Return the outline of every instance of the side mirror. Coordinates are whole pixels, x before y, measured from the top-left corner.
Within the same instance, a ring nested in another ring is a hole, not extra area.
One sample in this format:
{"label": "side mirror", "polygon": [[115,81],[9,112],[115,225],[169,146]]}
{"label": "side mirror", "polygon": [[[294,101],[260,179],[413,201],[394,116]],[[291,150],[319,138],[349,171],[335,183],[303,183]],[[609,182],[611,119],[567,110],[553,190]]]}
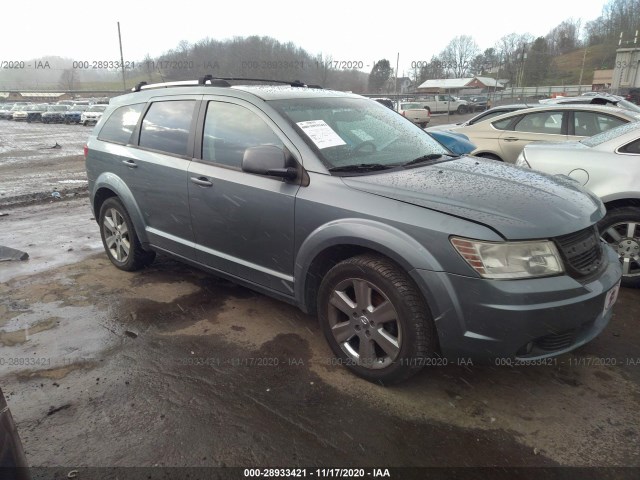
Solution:
{"label": "side mirror", "polygon": [[278,147],[271,145],[262,145],[249,148],[245,151],[242,162],[242,170],[248,173],[278,177],[290,180],[297,178],[298,174],[297,169],[289,164],[285,151]]}

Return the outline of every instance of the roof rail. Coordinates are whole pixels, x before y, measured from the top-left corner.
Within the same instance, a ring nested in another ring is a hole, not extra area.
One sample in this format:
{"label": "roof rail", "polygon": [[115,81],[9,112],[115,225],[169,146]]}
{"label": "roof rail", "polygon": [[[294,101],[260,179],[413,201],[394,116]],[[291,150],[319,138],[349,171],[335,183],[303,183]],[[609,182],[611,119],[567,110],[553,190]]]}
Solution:
{"label": "roof rail", "polygon": [[292,81],[294,82],[269,79],[238,77],[214,77],[208,74],[196,80],[192,80],[168,82],[149,84],[143,80],[130,90],[136,92],[143,90],[159,88],[165,88],[183,86],[195,86],[202,85],[222,87],[231,87],[230,81],[236,82],[241,81],[273,83],[288,85],[292,87],[302,87],[318,89],[323,89],[318,85],[307,85],[298,80]]}

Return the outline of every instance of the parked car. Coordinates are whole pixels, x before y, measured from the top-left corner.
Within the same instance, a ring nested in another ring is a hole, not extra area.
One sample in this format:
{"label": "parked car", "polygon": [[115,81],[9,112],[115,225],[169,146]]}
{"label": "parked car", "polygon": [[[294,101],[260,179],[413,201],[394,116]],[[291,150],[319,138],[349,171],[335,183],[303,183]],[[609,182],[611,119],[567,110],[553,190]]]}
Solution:
{"label": "parked car", "polygon": [[399,102],[398,113],[410,120],[416,124],[424,128],[429,124],[430,120],[430,111],[421,104],[416,102]]}
{"label": "parked car", "polygon": [[0,475],[4,478],[15,480],[29,480],[31,478],[21,442],[13,419],[2,390],[0,388]]}
{"label": "parked car", "polygon": [[3,119],[12,120],[13,120],[13,116],[15,112],[23,110],[27,107],[27,104],[14,104],[14,106],[8,111],[7,111],[0,115]]}
{"label": "parked car", "polygon": [[65,113],[69,110],[69,105],[57,104],[59,105],[49,105],[46,111],[41,114],[41,121],[44,123],[61,123],[64,121],[64,117]]}
{"label": "parked car", "polygon": [[471,143],[466,135],[443,130],[436,130],[434,131],[427,131],[428,134],[443,145],[453,153],[457,155],[462,155],[469,154],[476,149],[475,144]]}
{"label": "parked car", "polygon": [[14,105],[13,103],[7,103],[5,104],[1,104],[0,107],[0,118],[7,118],[6,115],[10,112]]}
{"label": "parked car", "polygon": [[608,213],[599,224],[602,238],[613,247],[618,254],[623,268],[623,285],[640,287],[640,123],[635,122],[623,125],[604,133],[575,142],[556,144],[539,143],[527,145],[518,159],[517,165],[534,169],[553,174],[567,175],[596,194],[605,204]]}
{"label": "parked car", "polygon": [[94,104],[88,108],[88,109],[81,113],[81,117],[80,122],[83,126],[87,126],[91,124],[96,124],[100,119],[107,106],[108,105],[104,105]]}
{"label": "parked car", "polygon": [[384,384],[403,380],[431,362],[503,358],[538,361],[572,350],[596,337],[608,324],[622,271],[614,250],[599,241],[596,224],[606,213],[602,201],[573,181],[472,157],[455,157],[425,131],[385,107],[358,95],[307,87],[302,84],[233,86],[224,80],[205,77],[198,81],[139,86],[132,93],[114,98],[88,140],[85,150],[90,199],[108,257],[115,267],[126,271],[139,270],[153,261],[156,252],[162,252],[213,273],[295,305],[319,318],[321,328],[339,363],[368,380]]}
{"label": "parked car", "polygon": [[[48,104],[35,104],[28,106],[22,111],[26,113],[25,120],[29,123],[40,121],[42,121],[42,113],[46,112],[49,106]],[[14,114],[14,121],[16,118]]]}
{"label": "parked car", "polygon": [[68,111],[64,112],[64,116],[63,120],[65,124],[79,124],[81,121],[81,117],[82,113],[88,109],[90,105],[72,105]]}
{"label": "parked car", "polygon": [[477,123],[473,125],[452,129],[452,131],[465,134],[478,148],[472,153],[477,156],[514,163],[526,144],[539,141],[557,142],[574,141],[606,131],[622,124],[640,120],[640,113],[621,108],[596,105],[552,105],[550,106],[540,106],[522,111],[516,111],[496,117],[490,121]]}
{"label": "parked car", "polygon": [[447,94],[436,94],[432,95],[425,95],[415,101],[420,103],[424,107],[428,109],[432,113],[444,113],[448,112],[461,114],[465,114],[472,110],[472,108],[466,100],[459,99]]}
{"label": "parked car", "polygon": [[628,109],[636,112],[640,112],[640,106],[636,105],[636,104],[624,99],[623,97],[609,94],[600,94],[596,95],[586,96],[585,95],[573,97],[559,97],[551,99],[541,100],[539,103],[547,105],[554,104],[583,104],[602,105],[615,106]]}
{"label": "parked car", "polygon": [[458,127],[473,125],[480,122],[485,121],[503,114],[532,107],[536,105],[522,104],[510,104],[491,108],[481,113],[464,122],[461,122],[453,124],[447,124],[429,127],[427,131],[442,130],[451,130]]}

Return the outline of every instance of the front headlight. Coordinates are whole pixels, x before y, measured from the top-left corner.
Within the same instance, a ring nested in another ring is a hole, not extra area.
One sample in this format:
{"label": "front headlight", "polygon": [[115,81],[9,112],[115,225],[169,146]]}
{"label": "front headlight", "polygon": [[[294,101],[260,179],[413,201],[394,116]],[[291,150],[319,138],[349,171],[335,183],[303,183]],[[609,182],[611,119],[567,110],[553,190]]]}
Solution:
{"label": "front headlight", "polygon": [[518,155],[515,165],[518,166],[527,168],[531,168],[530,164],[527,162],[526,157],[524,150]]}
{"label": "front headlight", "polygon": [[484,278],[497,279],[510,279],[531,278],[557,275],[564,272],[562,261],[554,243],[546,240],[510,242],[489,242],[455,237],[451,237],[450,241],[454,247],[469,265]]}

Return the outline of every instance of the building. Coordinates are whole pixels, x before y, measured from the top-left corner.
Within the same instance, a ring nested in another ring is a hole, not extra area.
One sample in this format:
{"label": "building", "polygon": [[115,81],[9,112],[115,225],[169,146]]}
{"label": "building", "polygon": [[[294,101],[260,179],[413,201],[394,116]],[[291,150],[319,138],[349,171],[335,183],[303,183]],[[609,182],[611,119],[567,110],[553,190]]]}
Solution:
{"label": "building", "polygon": [[611,86],[613,81],[614,71],[612,68],[607,70],[594,70],[594,74],[592,84],[592,91],[597,91],[608,90]]}
{"label": "building", "polygon": [[470,90],[481,91],[503,90],[504,86],[500,81],[490,77],[486,77],[476,76],[476,77],[441,79],[431,79],[424,82],[417,87],[417,92],[422,93],[459,93]]}
{"label": "building", "polygon": [[22,102],[45,103],[51,103],[63,100],[69,100],[73,98],[71,94],[67,93],[45,92],[23,92],[12,91],[8,92],[0,92],[0,99],[5,102],[16,102],[20,101]]}
{"label": "building", "polygon": [[616,50],[616,58],[611,87],[614,93],[623,93],[634,88],[640,88],[640,48],[620,48]]}

